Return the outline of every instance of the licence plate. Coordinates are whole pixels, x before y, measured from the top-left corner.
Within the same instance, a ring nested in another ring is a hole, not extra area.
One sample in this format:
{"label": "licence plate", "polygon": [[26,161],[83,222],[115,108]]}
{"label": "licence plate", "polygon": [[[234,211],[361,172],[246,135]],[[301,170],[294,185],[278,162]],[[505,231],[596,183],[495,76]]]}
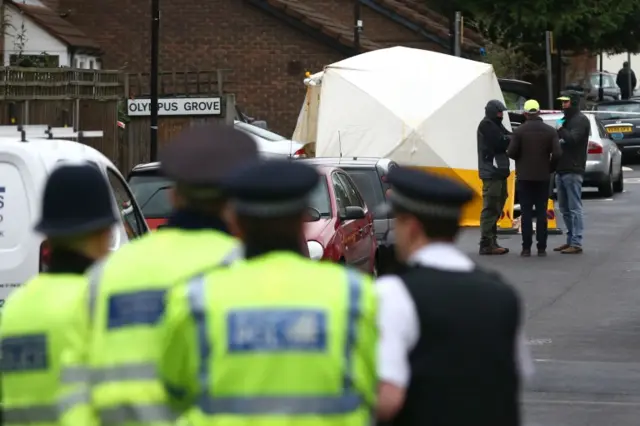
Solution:
{"label": "licence plate", "polygon": [[633,129],[632,126],[618,126],[616,127],[607,127],[606,129],[608,133],[631,133]]}

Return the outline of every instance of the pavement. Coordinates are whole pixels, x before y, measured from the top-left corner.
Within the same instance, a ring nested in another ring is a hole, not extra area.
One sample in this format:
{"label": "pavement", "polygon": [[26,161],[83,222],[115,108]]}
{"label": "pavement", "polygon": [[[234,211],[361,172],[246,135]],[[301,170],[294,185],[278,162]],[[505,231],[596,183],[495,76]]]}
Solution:
{"label": "pavement", "polygon": [[523,397],[525,420],[522,426],[640,426],[640,165],[630,165],[625,170],[625,191],[609,199],[602,199],[588,189],[583,192],[585,216],[584,253],[580,255],[564,255],[552,252],[552,248],[565,242],[565,235],[549,235],[549,255],[545,258],[521,258],[519,254],[521,246],[521,235],[501,236],[500,244],[511,249],[511,253],[503,256],[479,256],[477,252],[479,236],[477,229],[464,230],[459,243],[479,264],[499,271],[519,290],[526,307],[525,329],[536,367],[535,377],[526,387]]}

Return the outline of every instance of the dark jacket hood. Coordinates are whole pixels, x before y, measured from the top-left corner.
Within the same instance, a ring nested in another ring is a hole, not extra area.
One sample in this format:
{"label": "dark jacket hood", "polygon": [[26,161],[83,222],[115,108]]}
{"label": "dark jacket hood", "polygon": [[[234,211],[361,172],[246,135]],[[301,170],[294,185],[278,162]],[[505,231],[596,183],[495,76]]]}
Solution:
{"label": "dark jacket hood", "polygon": [[485,117],[492,120],[501,119],[498,114],[507,110],[506,106],[502,102],[498,100],[491,100],[486,104],[485,109]]}

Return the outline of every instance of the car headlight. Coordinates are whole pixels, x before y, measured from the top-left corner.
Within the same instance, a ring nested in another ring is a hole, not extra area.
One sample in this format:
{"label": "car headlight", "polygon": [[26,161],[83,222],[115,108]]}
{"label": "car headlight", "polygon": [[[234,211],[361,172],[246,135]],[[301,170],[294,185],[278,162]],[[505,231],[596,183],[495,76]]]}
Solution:
{"label": "car headlight", "polygon": [[316,241],[307,241],[309,256],[312,260],[321,260],[324,254],[324,249],[322,245],[318,242]]}

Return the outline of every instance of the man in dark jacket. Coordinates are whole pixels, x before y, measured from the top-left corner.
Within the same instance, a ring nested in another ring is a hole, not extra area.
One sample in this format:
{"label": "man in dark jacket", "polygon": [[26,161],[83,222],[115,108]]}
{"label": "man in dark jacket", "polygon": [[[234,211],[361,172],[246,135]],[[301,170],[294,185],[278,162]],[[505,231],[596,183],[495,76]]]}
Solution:
{"label": "man in dark jacket", "polygon": [[620,88],[621,94],[621,99],[628,99],[632,96],[637,83],[636,76],[634,72],[630,67],[629,62],[623,62],[623,68],[619,70],[616,80],[616,85]]}
{"label": "man in dark jacket", "polygon": [[483,255],[494,255],[506,254],[509,250],[500,246],[497,242],[497,223],[501,216],[507,197],[507,179],[510,173],[510,163],[506,152],[510,139],[509,133],[502,124],[503,114],[506,109],[505,105],[499,100],[490,100],[485,107],[485,116],[478,126],[477,135],[478,164],[479,176],[483,184],[482,192],[483,200],[483,207],[480,217],[481,238],[479,253]]}
{"label": "man in dark jacket", "polygon": [[538,256],[546,256],[547,238],[547,220],[546,213],[549,194],[550,177],[562,153],[557,132],[550,126],[544,123],[539,113],[540,109],[539,103],[535,100],[528,100],[524,105],[526,121],[514,131],[507,152],[508,156],[516,161],[517,190],[521,208],[522,238],[523,242],[521,255],[528,258],[531,254],[532,238],[533,232],[532,223],[533,209],[535,206],[536,220],[536,233]]}
{"label": "man in dark jacket", "polygon": [[586,166],[588,142],[591,124],[588,118],[578,110],[579,97],[574,94],[569,96],[565,96],[558,98],[562,103],[564,114],[561,126],[558,130],[562,150],[562,154],[556,168],[556,184],[559,208],[563,216],[564,223],[567,228],[567,238],[566,243],[554,249],[564,254],[582,254],[583,219],[582,198],[581,200],[583,178]]}

